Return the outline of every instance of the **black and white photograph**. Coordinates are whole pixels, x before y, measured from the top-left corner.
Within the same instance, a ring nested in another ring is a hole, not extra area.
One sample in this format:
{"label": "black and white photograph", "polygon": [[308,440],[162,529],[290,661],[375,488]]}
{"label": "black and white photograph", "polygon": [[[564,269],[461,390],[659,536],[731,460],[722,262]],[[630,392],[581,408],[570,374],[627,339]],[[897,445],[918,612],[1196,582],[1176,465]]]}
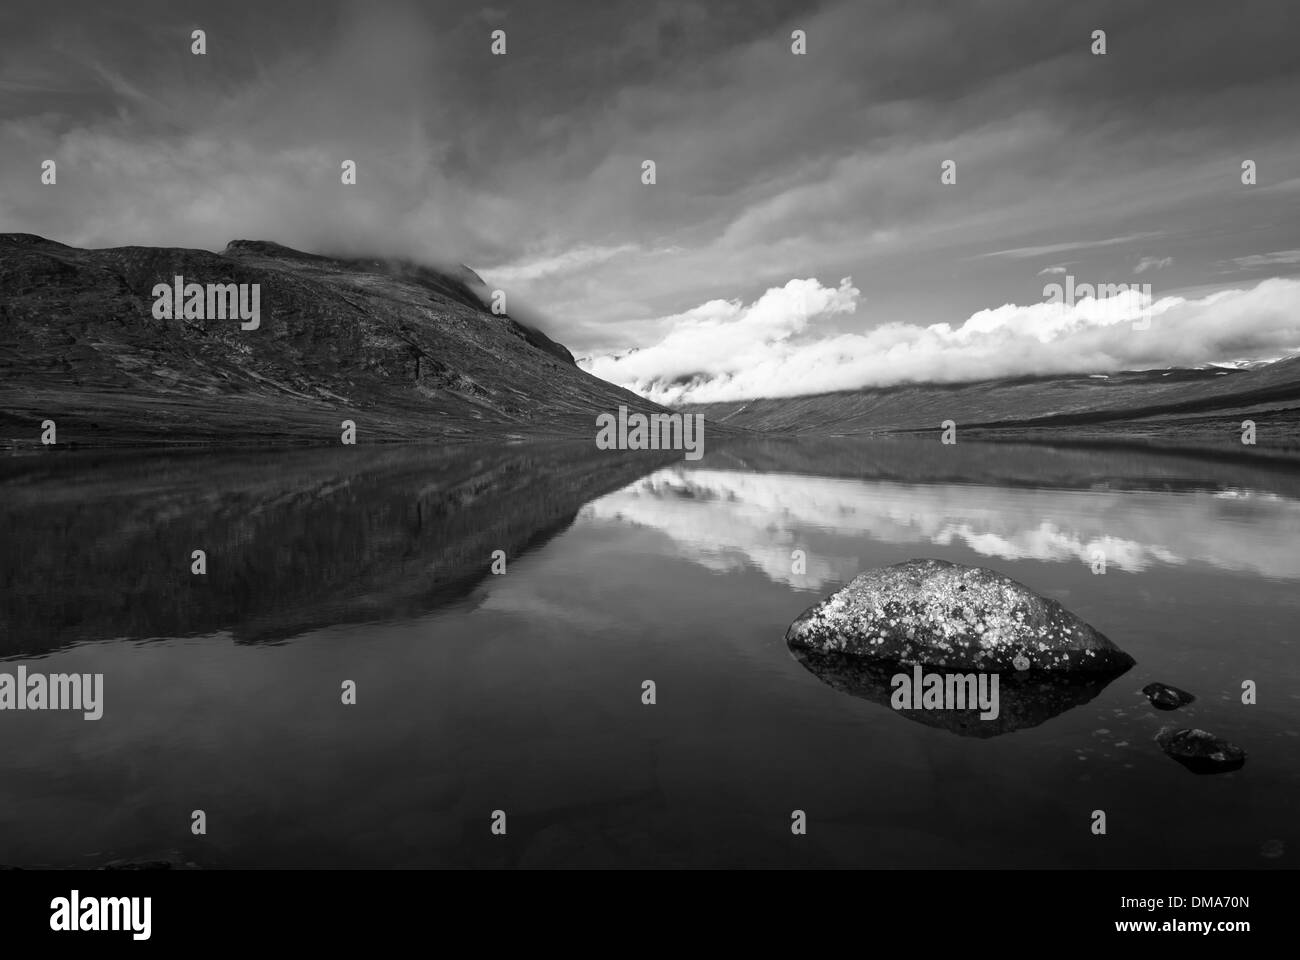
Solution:
{"label": "black and white photograph", "polygon": [[890,907],[914,924],[986,884],[1031,917],[1086,887],[1091,900],[1044,931],[1175,949],[1197,937],[1231,951],[1266,928],[1256,887],[1300,865],[1300,6],[1289,0],[488,0],[0,1],[0,866],[6,927],[75,946],[200,941],[163,899],[202,881],[225,910],[292,875],[335,891],[428,890],[430,873],[560,872],[593,888],[742,870],[783,902],[832,869],[837,896],[911,882],[927,901]]}

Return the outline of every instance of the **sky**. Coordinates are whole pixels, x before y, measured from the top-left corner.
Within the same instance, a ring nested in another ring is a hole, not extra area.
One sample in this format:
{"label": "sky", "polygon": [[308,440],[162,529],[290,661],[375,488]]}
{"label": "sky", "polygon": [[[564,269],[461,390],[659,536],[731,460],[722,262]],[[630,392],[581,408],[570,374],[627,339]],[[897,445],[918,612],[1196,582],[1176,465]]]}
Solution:
{"label": "sky", "polygon": [[[1280,356],[1300,350],[1300,5],[1282,2],[1175,0],[1054,3],[1032,0],[786,2],[778,0],[427,3],[7,1],[0,10],[0,231],[34,233],[77,246],[180,246],[219,250],[235,238],[270,240],[316,252],[471,265],[511,308],[569,346],[591,372],[666,402],[730,400],[922,381],[1061,372],[1092,372]],[[1112,301],[1046,304],[1045,285],[1148,284]],[[41,184],[43,160],[57,161],[57,183]],[[357,163],[357,183],[340,183],[342,161]],[[492,31],[505,30],[506,54],[492,55]],[[205,30],[206,54],[192,53],[192,30]],[[1242,184],[1243,161],[1254,161],[1256,183]],[[794,30],[806,36],[806,54],[792,53]],[[1095,30],[1105,30],[1105,55],[1093,54]],[[955,183],[940,182],[944,161],[955,163]],[[643,183],[644,161],[655,162],[655,183]]]}

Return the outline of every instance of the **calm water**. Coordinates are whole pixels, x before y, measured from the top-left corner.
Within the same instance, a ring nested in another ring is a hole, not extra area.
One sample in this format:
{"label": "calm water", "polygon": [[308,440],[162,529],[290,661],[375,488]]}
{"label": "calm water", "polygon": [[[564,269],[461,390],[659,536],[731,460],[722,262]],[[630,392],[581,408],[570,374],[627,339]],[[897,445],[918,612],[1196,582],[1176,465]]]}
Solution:
{"label": "calm water", "polygon": [[[556,447],[352,449],[287,453],[9,458],[0,465],[0,671],[104,673],[104,718],[91,722],[71,713],[0,712],[0,864],[65,866],[147,858],[209,866],[497,865],[1294,866],[1300,847],[1295,811],[1300,789],[1300,470],[1284,465],[1117,451],[848,440],[713,447],[701,462]],[[797,614],[870,567],[925,556],[993,567],[1062,602],[1134,656],[1138,665],[1083,703],[1001,735],[979,739],[921,723],[821,682],[786,651],[782,633]],[[1163,755],[1152,739],[1164,724],[1202,727],[1243,745],[1250,757],[1237,773],[1199,777]],[[1155,712],[1138,690],[1155,679],[1193,691],[1198,701],[1176,713]],[[208,575],[190,574],[191,550],[207,550]],[[807,811],[808,835],[791,835],[791,810]],[[1258,683],[1258,705],[1240,704],[1242,680]],[[1108,835],[1092,836],[1090,813],[1106,810]],[[206,811],[208,835],[189,833],[193,809]],[[495,809],[507,811],[507,836],[488,831]],[[508,554],[506,575],[488,573],[495,549]],[[357,683],[357,705],[340,703],[343,681]],[[641,704],[642,681],[656,682],[657,704]],[[1108,557],[1104,576],[1090,567],[1097,547]],[[806,570],[794,573],[793,551],[806,552]]]}

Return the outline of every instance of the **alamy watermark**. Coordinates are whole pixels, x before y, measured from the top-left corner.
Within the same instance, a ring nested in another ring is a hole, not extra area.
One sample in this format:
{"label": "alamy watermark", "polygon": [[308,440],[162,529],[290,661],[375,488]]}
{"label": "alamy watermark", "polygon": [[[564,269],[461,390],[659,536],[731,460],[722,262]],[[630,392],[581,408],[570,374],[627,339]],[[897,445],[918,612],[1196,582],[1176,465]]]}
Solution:
{"label": "alamy watermark", "polygon": [[924,673],[921,665],[915,665],[911,675],[904,673],[895,674],[891,679],[891,706],[896,710],[980,710],[980,720],[993,720],[999,716],[999,675],[982,673]]}
{"label": "alamy watermark", "polygon": [[0,710],[65,710],[82,711],[86,720],[99,720],[103,712],[103,674],[56,673],[52,674],[28,673],[26,666],[20,664],[14,673],[0,672]]}
{"label": "alamy watermark", "polygon": [[599,414],[596,419],[598,430],[596,441],[597,448],[603,450],[685,450],[685,460],[700,460],[703,454],[704,430],[703,414],[659,413],[650,414],[636,413],[629,414],[626,405],[620,405],[617,417],[611,413]]}
{"label": "alamy watermark", "polygon": [[150,293],[155,299],[152,314],[155,319],[239,319],[241,329],[246,331],[255,330],[260,326],[260,284],[212,283],[204,285],[197,283],[186,283],[183,276],[176,275],[172,284],[157,283]]}
{"label": "alamy watermark", "polygon": [[151,939],[151,897],[82,897],[77,889],[73,889],[68,897],[58,897],[51,900],[50,930],[58,932],[113,931],[130,931],[134,940],[140,941]]}
{"label": "alamy watermark", "polygon": [[1124,283],[1076,283],[1074,275],[1066,275],[1064,284],[1053,282],[1044,286],[1042,293],[1048,304],[1056,304],[1062,309],[1075,306],[1081,301],[1090,299],[1094,301],[1101,316],[1119,321],[1133,317],[1133,330],[1146,330],[1150,328],[1152,293],[1150,284]]}

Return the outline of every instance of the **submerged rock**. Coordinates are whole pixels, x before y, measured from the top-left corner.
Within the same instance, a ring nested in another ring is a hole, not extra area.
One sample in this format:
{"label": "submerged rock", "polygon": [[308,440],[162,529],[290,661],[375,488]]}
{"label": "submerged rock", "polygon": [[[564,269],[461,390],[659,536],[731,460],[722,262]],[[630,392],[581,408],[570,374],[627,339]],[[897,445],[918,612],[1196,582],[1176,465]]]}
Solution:
{"label": "submerged rock", "polygon": [[1142,689],[1142,693],[1147,696],[1153,707],[1162,710],[1172,710],[1193,702],[1196,698],[1191,694],[1178,688],[1156,682],[1147,685]]}
{"label": "submerged rock", "polygon": [[1110,640],[1056,602],[995,571],[932,559],[912,560],[863,573],[837,593],[802,613],[787,630],[786,642],[794,650],[809,650],[904,664],[920,664],[961,670],[1120,674],[1135,662]]}
{"label": "submerged rock", "polygon": [[1178,729],[1166,728],[1157,735],[1157,741],[1166,754],[1194,772],[1200,774],[1228,772],[1241,768],[1245,763],[1246,752],[1237,745],[1217,737],[1201,729]]}

